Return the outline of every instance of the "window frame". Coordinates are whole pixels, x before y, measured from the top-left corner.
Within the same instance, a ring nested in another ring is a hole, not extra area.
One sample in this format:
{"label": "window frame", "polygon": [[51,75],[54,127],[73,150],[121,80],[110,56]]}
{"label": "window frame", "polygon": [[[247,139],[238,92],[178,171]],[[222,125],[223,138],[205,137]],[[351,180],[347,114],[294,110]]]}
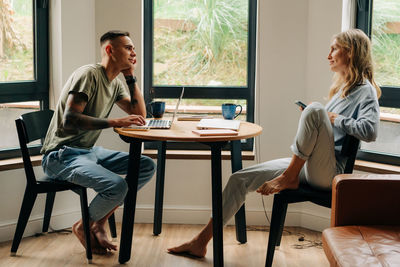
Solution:
{"label": "window frame", "polygon": [[[254,122],[255,88],[256,58],[257,13],[257,0],[248,0],[248,24],[247,79],[247,86],[234,87],[234,86],[215,87],[211,86],[185,86],[185,91],[184,98],[198,99],[202,98],[206,95],[208,99],[241,99],[247,101],[247,108],[246,121]],[[158,98],[167,98],[178,99],[183,86],[153,86],[152,82],[153,72],[153,0],[144,0],[144,91],[144,98],[146,103],[151,102],[151,97]],[[205,145],[194,143],[172,142],[167,142],[167,149],[198,150],[209,149]],[[242,143],[242,150],[253,150],[254,139],[251,138]],[[144,148],[156,148],[156,144],[152,143],[146,143]],[[150,87],[154,90],[150,96]]]}
{"label": "window frame", "polygon": [[[40,105],[40,110],[49,109],[49,60],[48,41],[49,36],[48,32],[49,10],[49,0],[33,0],[33,34],[34,40],[33,44],[34,56],[34,80],[28,81],[0,82],[0,103],[20,102],[29,101],[39,101]],[[0,150],[0,159],[17,157],[21,156],[19,148],[12,148]],[[42,145],[36,145],[31,147],[31,153],[38,154]]]}
{"label": "window frame", "polygon": [[[373,0],[356,0],[356,28],[363,30],[371,40],[372,25]],[[364,150],[360,150],[357,154],[357,158],[359,159],[376,162],[396,165],[400,165],[400,157],[392,154],[372,151]],[[392,86],[381,86],[382,94],[379,100],[379,105],[383,107],[387,107],[400,108],[400,87]]]}

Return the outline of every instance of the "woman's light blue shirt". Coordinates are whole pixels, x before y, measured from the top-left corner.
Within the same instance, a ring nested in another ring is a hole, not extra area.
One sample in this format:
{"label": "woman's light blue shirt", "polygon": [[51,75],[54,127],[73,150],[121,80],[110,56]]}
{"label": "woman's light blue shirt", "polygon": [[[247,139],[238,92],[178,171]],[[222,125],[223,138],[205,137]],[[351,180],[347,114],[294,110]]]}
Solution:
{"label": "woman's light blue shirt", "polygon": [[325,107],[327,111],[339,114],[334,122],[333,129],[335,145],[335,150],[340,152],[344,138],[346,134],[352,135],[361,140],[367,142],[376,141],[380,117],[379,105],[376,90],[368,80],[363,84],[358,86],[351,90],[350,94],[342,99],[340,90],[330,100]]}

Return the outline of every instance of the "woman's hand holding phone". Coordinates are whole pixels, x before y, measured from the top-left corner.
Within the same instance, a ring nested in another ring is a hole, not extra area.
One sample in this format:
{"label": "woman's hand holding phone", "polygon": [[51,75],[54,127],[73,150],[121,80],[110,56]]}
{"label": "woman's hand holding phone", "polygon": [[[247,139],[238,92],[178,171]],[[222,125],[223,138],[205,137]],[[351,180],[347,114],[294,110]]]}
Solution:
{"label": "woman's hand holding phone", "polygon": [[295,104],[299,106],[301,110],[304,110],[307,106],[307,105],[300,101],[296,101]]}

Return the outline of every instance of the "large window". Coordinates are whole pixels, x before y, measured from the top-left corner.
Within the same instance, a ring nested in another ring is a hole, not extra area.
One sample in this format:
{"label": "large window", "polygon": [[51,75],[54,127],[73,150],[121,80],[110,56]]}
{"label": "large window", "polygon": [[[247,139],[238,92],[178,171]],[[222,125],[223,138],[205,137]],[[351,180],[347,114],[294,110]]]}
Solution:
{"label": "large window", "polygon": [[[179,114],[200,114],[213,117],[221,117],[221,103],[239,103],[243,108],[242,115],[236,119],[254,122],[254,102],[256,27],[256,11],[257,1],[251,0],[145,0],[144,43],[144,85],[146,102],[161,100],[166,101],[167,111],[172,112],[174,108],[182,87],[185,87],[184,97],[179,109]],[[183,146],[178,143],[168,144],[170,148],[202,148],[200,147],[190,147],[190,143]],[[242,141],[244,148],[252,149],[252,140]]]}
{"label": "large window", "polygon": [[14,120],[22,114],[31,111],[41,109],[48,108],[48,20],[48,0],[0,0],[0,117],[0,125],[2,131],[0,141],[0,159],[17,156],[19,153],[19,147]]}
{"label": "large window", "polygon": [[356,25],[370,36],[372,43],[376,82],[382,87],[382,96],[380,100],[381,114],[381,121],[377,141],[373,143],[362,143],[360,157],[366,159],[400,165],[400,59],[400,0],[357,0],[357,21]]}

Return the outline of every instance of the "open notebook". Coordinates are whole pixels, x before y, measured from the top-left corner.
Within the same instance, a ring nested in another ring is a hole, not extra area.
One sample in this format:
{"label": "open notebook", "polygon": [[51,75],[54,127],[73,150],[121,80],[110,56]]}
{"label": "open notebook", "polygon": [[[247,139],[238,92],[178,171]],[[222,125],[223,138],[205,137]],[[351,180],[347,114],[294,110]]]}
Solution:
{"label": "open notebook", "polygon": [[210,129],[208,130],[192,130],[192,132],[200,136],[234,136],[238,135],[238,131],[231,130],[227,129]]}
{"label": "open notebook", "polygon": [[197,124],[197,128],[202,130],[211,129],[226,129],[238,131],[240,126],[240,121],[238,120],[234,120],[216,119],[201,119],[199,123]]}

